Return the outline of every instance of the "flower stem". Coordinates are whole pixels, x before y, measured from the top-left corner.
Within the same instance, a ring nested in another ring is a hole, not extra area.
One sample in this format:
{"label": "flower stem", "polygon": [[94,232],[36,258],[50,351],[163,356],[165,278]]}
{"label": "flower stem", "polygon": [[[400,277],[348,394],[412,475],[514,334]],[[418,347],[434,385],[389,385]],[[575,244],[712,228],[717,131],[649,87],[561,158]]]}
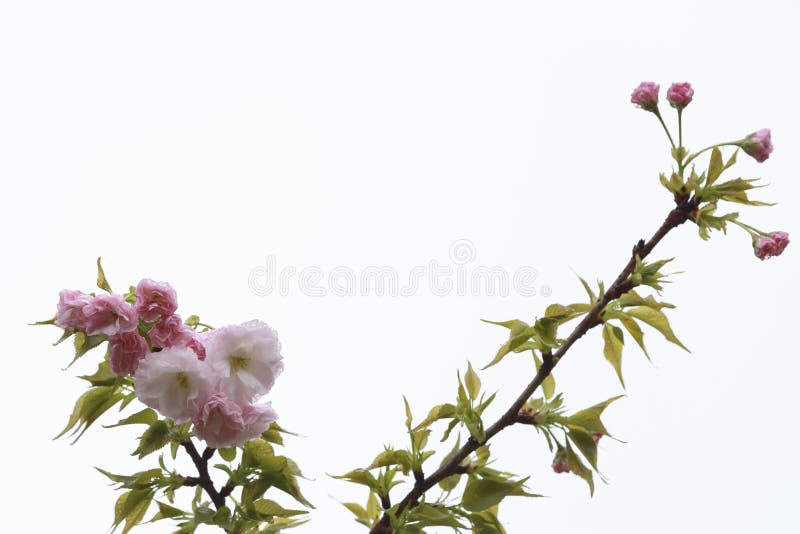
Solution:
{"label": "flower stem", "polygon": [[739,146],[740,141],[732,141],[730,142],[725,142],[716,144],[706,147],[699,151],[693,154],[688,158],[686,160],[683,165],[684,168],[693,160],[706,151],[724,146]]}
{"label": "flower stem", "polygon": [[672,148],[675,149],[676,147],[670,132],[663,119],[657,107],[653,112],[655,114],[662,126],[667,135]]}
{"label": "flower stem", "polygon": [[741,222],[735,219],[728,221],[737,225],[745,230],[752,236],[762,236],[766,235],[766,233],[751,226]]}

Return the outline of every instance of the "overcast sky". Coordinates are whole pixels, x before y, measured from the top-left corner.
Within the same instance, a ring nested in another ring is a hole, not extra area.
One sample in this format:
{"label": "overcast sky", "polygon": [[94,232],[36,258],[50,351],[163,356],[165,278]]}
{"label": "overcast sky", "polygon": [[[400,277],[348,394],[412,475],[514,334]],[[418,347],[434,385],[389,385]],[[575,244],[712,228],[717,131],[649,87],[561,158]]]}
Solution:
{"label": "overcast sky", "polygon": [[[92,354],[65,372],[70,347],[50,347],[59,331],[25,324],[52,316],[60,288],[93,290],[95,258],[102,256],[112,287],[124,288],[146,277],[170,282],[178,291],[181,312],[220,325],[259,318],[279,330],[286,368],[269,397],[284,426],[302,434],[285,450],[311,478],[301,487],[317,508],[302,532],[359,532],[341,501],[365,500],[365,492],[326,476],[368,464],[387,442],[404,447],[402,394],[407,396],[416,416],[455,397],[455,369],[488,363],[507,333],[478,320],[534,319],[551,301],[566,304],[584,298],[576,276],[613,281],[636,240],[653,234],[672,204],[657,175],[671,168],[666,138],[653,116],[630,105],[630,92],[642,79],[660,82],[691,81],[697,93],[685,116],[685,143],[692,149],[771,127],[776,152],[762,165],[743,155],[733,173],[770,183],[755,196],[779,206],[738,209],[749,225],[798,235],[798,182],[797,5],[790,2],[381,2],[24,2],[0,5],[0,137],[2,292],[8,300],[0,312],[6,368],[0,375],[4,412],[0,531],[44,532],[39,520],[64,532],[105,532],[112,522],[115,493],[93,466],[124,474],[151,467],[157,458],[133,461],[135,430],[92,428],[77,445],[50,440],[62,427],[84,385],[73,376],[92,371],[101,355]],[[669,314],[690,355],[646,332],[654,366],[632,345],[625,352],[626,397],[607,411],[607,426],[624,443],[602,440],[599,464],[610,484],[599,484],[593,499],[577,477],[552,473],[546,443],[530,428],[511,428],[492,447],[497,467],[530,477],[528,487],[549,499],[507,499],[499,513],[510,534],[540,531],[641,533],[790,531],[796,523],[798,377],[796,247],[765,263],[754,258],[748,236],[734,228],[703,243],[689,223],[669,236],[653,257],[676,257],[672,270],[680,271],[662,298],[679,306]],[[594,330],[577,344],[555,372],[568,407],[576,410],[622,392]],[[530,357],[517,356],[481,374],[487,389],[501,392],[487,418],[494,419],[532,377]],[[397,276],[396,290],[368,285],[372,277]],[[470,284],[488,273],[509,285]],[[430,283],[432,270],[444,268],[444,287]],[[140,532],[169,532],[167,523],[142,527]]]}

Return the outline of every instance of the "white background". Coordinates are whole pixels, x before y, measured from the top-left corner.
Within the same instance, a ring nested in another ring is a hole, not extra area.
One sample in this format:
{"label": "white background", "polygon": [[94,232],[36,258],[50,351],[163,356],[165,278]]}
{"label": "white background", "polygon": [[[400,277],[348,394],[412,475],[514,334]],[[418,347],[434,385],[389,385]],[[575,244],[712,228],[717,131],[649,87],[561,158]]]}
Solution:
{"label": "white background", "polygon": [[[3,353],[0,514],[3,532],[104,532],[110,526],[116,494],[92,465],[124,473],[151,466],[131,459],[136,430],[92,428],[77,445],[50,439],[60,430],[84,385],[73,376],[94,370],[97,353],[64,372],[70,347],[51,348],[58,331],[25,324],[52,316],[60,288],[93,290],[95,257],[102,255],[111,284],[120,289],[147,276],[176,286],[184,316],[195,312],[215,326],[259,317],[280,331],[287,369],[270,396],[285,426],[303,434],[287,450],[310,478],[302,487],[317,509],[301,532],[356,532],[360,529],[337,501],[363,500],[365,492],[326,476],[367,464],[386,442],[404,446],[401,395],[407,395],[417,416],[454,396],[456,368],[487,363],[506,333],[478,319],[533,319],[550,301],[568,303],[584,297],[575,275],[613,280],[636,239],[650,235],[671,206],[657,174],[670,168],[665,136],[653,117],[629,104],[630,91],[643,79],[660,82],[691,81],[697,92],[685,115],[686,143],[691,149],[771,127],[776,151],[762,166],[744,155],[735,172],[771,183],[755,196],[779,203],[775,208],[741,208],[743,220],[764,229],[798,232],[797,148],[799,144],[796,65],[798,8],[790,2],[592,2],[552,3],[514,2],[225,2],[5,2],[0,9],[0,136]],[[797,382],[795,244],[780,258],[760,263],[745,235],[735,230],[703,243],[688,224],[667,238],[655,257],[677,257],[673,269],[682,272],[663,297],[679,306],[670,317],[691,356],[647,333],[656,366],[649,365],[633,345],[625,351],[626,398],[607,410],[607,424],[625,444],[603,439],[599,465],[609,480],[591,499],[579,478],[552,473],[545,443],[529,428],[509,429],[493,443],[498,467],[531,477],[529,487],[549,499],[504,501],[500,516],[511,534],[539,531],[639,533],[792,531],[796,520]],[[249,272],[274,254],[280,267],[393,266],[403,275],[416,265],[448,264],[448,246],[462,237],[476,244],[474,266],[535,267],[553,296],[435,295],[423,288],[413,296],[308,297],[295,286],[287,295],[256,296],[248,287]],[[598,332],[589,334],[555,372],[570,408],[581,408],[622,392],[603,356]],[[501,391],[493,419],[531,377],[530,359],[519,356],[481,374],[488,389]],[[167,523],[141,528],[141,532],[169,532]]]}

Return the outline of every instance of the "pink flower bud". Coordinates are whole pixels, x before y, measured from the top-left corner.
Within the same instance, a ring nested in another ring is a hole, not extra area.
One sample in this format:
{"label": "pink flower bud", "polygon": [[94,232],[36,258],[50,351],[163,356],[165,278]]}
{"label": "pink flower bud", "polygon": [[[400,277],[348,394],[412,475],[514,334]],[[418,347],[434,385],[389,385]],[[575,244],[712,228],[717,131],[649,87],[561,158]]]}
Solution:
{"label": "pink flower bud", "polygon": [[567,473],[571,471],[565,459],[556,457],[553,462],[551,467],[555,473]]}
{"label": "pink flower bud", "polygon": [[603,436],[603,434],[602,433],[593,433],[591,436],[595,442],[597,445]]}
{"label": "pink flower bud", "polygon": [[694,92],[689,82],[680,82],[678,83],[673,83],[669,88],[667,92],[667,100],[670,104],[673,107],[680,110],[687,106],[692,100]]}
{"label": "pink flower bud", "polygon": [[112,371],[119,375],[134,375],[141,359],[149,352],[147,344],[144,338],[136,332],[129,332],[116,335],[109,344],[109,361]]}
{"label": "pink flower bud", "polygon": [[144,279],[139,282],[135,291],[136,299],[135,308],[140,317],[147,322],[151,322],[155,321],[160,317],[170,317],[177,310],[177,299],[175,290],[169,284],[148,279]]}
{"label": "pink flower bud", "polygon": [[189,348],[195,352],[199,360],[204,361],[206,358],[206,354],[205,347],[201,340],[196,334],[192,338],[187,345],[187,348]]}
{"label": "pink flower bud", "polygon": [[653,82],[641,82],[634,90],[631,95],[631,102],[645,110],[653,112],[657,110],[659,87],[659,85]]}
{"label": "pink flower bud", "polygon": [[135,331],[138,326],[138,318],[135,311],[120,295],[112,294],[102,294],[90,299],[82,309],[86,334],[91,335],[101,334],[111,338],[121,333]]}
{"label": "pink flower bud", "polygon": [[739,146],[749,155],[753,157],[758,162],[766,161],[773,150],[773,146],[771,140],[771,133],[769,129],[762,129],[748,135],[745,139],[739,142]]}
{"label": "pink flower bud", "polygon": [[754,236],[753,243],[754,253],[759,259],[764,260],[781,254],[790,242],[788,233],[781,231],[777,231],[766,235]]}

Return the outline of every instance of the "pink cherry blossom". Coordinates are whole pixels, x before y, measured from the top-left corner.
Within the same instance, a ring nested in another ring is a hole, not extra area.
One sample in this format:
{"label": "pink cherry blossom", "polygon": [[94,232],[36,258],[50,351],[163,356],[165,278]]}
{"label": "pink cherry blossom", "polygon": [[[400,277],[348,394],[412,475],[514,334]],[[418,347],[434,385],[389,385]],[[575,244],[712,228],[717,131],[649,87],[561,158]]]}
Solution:
{"label": "pink cherry blossom", "polygon": [[254,397],[268,392],[283,368],[280,343],[274,330],[264,323],[255,320],[244,324],[228,326],[218,329],[204,341],[206,353],[206,360],[220,377],[220,390],[236,402],[244,404],[251,402]]}
{"label": "pink cherry blossom", "polygon": [[763,260],[780,255],[788,245],[790,241],[788,232],[778,231],[765,235],[755,236],[753,240],[753,246],[755,254],[759,259]]}
{"label": "pink cherry blossom", "polygon": [[175,346],[188,346],[194,337],[194,331],[184,324],[179,315],[171,315],[166,317],[162,317],[150,330],[148,334],[154,347],[167,348]]}
{"label": "pink cherry blossom", "polygon": [[201,409],[193,419],[195,435],[206,442],[209,447],[218,448],[241,446],[247,441],[259,437],[277,417],[270,403],[254,405],[240,405],[230,399],[222,392],[217,392],[209,397]]}
{"label": "pink cherry blossom", "polygon": [[186,422],[196,416],[202,406],[213,392],[218,379],[210,366],[198,359],[194,351],[185,347],[175,347],[148,354],[140,362],[133,382],[137,396],[141,402],[178,423]]}
{"label": "pink cherry blossom", "polygon": [[158,282],[148,279],[143,279],[138,284],[135,291],[136,299],[135,308],[140,317],[147,322],[152,322],[156,320],[160,317],[164,318],[172,315],[176,310],[178,306],[176,292],[168,283]]}
{"label": "pink cherry blossom", "polygon": [[55,324],[63,329],[70,328],[83,331],[86,327],[86,318],[83,312],[83,308],[90,302],[93,297],[78,291],[64,289],[59,294],[59,299]]}
{"label": "pink cherry blossom", "polygon": [[692,100],[694,92],[689,82],[680,82],[678,83],[673,83],[669,88],[667,92],[667,100],[671,106],[678,109],[682,109],[688,105]]}
{"label": "pink cherry blossom", "polygon": [[634,90],[631,95],[631,102],[648,111],[656,111],[658,102],[659,85],[653,82],[641,82]]}
{"label": "pink cherry blossom", "polygon": [[127,332],[119,334],[110,340],[109,347],[109,361],[112,371],[119,375],[134,375],[141,359],[149,352],[146,340],[136,332]]}
{"label": "pink cherry blossom", "polygon": [[773,146],[771,140],[771,131],[768,129],[762,129],[748,135],[748,136],[738,144],[746,153],[754,158],[758,163],[763,162],[768,159],[769,155],[773,152]]}
{"label": "pink cherry blossom", "polygon": [[84,324],[87,335],[95,335],[100,334],[111,337],[121,333],[130,332],[136,330],[138,325],[138,318],[135,311],[120,295],[112,294],[101,294],[89,300],[82,309],[82,313],[85,319]]}

